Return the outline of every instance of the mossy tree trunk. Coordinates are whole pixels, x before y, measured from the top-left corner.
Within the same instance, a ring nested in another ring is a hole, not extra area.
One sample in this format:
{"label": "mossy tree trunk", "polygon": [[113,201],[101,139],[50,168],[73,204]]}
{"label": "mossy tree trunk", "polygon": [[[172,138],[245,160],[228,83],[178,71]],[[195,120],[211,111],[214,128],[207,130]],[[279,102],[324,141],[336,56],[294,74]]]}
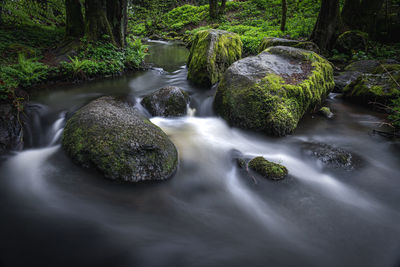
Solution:
{"label": "mossy tree trunk", "polygon": [[281,31],[284,32],[285,30],[286,23],[287,11],[287,5],[286,0],[282,0],[282,9],[281,26]]}
{"label": "mossy tree trunk", "polygon": [[322,52],[327,52],[333,46],[336,39],[337,31],[339,27],[340,23],[340,15],[339,0],[322,0],[321,5],[320,11],[315,25],[312,33],[310,39],[318,45]]}
{"label": "mossy tree trunk", "polygon": [[80,0],[65,0],[66,12],[66,35],[67,37],[78,38],[82,37],[84,33],[84,21],[82,11],[82,6]]}
{"label": "mossy tree trunk", "polygon": [[107,18],[110,24],[112,31],[113,36],[115,41],[118,46],[123,47],[125,46],[125,39],[127,28],[127,0],[107,0]]}
{"label": "mossy tree trunk", "polygon": [[85,0],[85,35],[89,41],[106,40],[117,46],[123,47],[125,44],[125,39],[127,24],[127,0]]}
{"label": "mossy tree trunk", "polygon": [[106,4],[106,0],[85,0],[85,16],[86,20],[85,25],[85,34],[88,41],[97,41],[103,39],[109,39],[112,43],[116,45],[111,27],[107,17]]}

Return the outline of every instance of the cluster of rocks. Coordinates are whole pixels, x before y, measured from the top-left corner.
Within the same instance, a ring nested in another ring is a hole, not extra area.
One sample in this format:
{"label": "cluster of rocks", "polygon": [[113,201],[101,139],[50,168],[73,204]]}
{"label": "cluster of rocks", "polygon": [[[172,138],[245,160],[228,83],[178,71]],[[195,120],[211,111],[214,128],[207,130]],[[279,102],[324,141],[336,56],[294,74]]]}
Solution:
{"label": "cluster of rocks", "polygon": [[[199,31],[195,36],[188,61],[188,79],[204,84],[211,85],[218,83],[213,104],[214,110],[231,125],[276,136],[282,136],[292,133],[305,113],[321,106],[329,92],[333,90],[335,85],[332,65],[318,53],[318,48],[314,43],[274,38],[265,38],[260,46],[258,55],[241,59],[242,51],[242,42],[237,34],[216,30]],[[178,154],[174,145],[160,128],[153,124],[137,110],[120,100],[113,97],[101,97],[80,109],[67,121],[62,141],[62,145],[69,156],[81,166],[96,168],[109,178],[132,182],[167,179],[173,175],[178,165]],[[398,65],[370,65],[362,63],[349,66],[344,73],[336,77],[336,90],[344,92],[346,96],[351,97],[366,91],[370,94],[380,92],[386,95],[393,94],[390,86],[377,87],[382,83],[391,84],[385,73],[399,75]],[[182,89],[175,87],[166,87],[144,97],[141,103],[152,116],[174,117],[185,115],[189,101],[189,95]],[[325,164],[346,168],[351,164],[351,155],[344,151],[324,145],[305,144],[304,153],[316,157]],[[254,171],[264,177],[273,180],[282,179],[288,175],[288,170],[282,165],[268,161],[262,157],[251,159],[237,159],[240,167]],[[324,106],[318,111],[326,117],[332,117],[330,110]],[[346,35],[341,44],[346,50]],[[381,79],[370,79],[378,74]]]}

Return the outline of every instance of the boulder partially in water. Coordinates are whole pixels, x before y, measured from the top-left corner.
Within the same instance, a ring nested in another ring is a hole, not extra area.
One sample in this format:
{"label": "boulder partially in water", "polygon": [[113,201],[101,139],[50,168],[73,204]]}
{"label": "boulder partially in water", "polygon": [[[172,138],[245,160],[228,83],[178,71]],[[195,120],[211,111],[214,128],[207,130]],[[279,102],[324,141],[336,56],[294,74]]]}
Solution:
{"label": "boulder partially in water", "polygon": [[227,68],[234,62],[241,58],[242,48],[242,43],[239,35],[225,31],[219,30],[211,29],[197,32],[194,38],[190,52],[187,65],[188,65],[188,79],[198,84],[211,85],[218,82]]}
{"label": "boulder partially in water", "polygon": [[318,53],[319,55],[320,51],[320,50],[316,44],[312,42],[308,41],[301,41],[288,39],[271,37],[265,37],[261,42],[261,43],[259,47],[259,53],[270,47],[277,46],[287,46],[292,47],[299,48],[312,51]]}
{"label": "boulder partially in water", "polygon": [[400,97],[399,83],[400,79],[400,64],[384,64],[377,67],[370,73],[364,73],[345,87],[343,91],[345,98],[361,103],[365,104],[378,103],[386,105],[396,98]]}
{"label": "boulder partially in water", "polygon": [[84,167],[93,167],[104,173],[106,178],[134,182],[156,180],[163,180],[172,176],[176,169],[178,161],[178,156],[176,148],[161,129],[149,121],[134,108],[123,102],[112,97],[102,97],[89,103],[74,114],[68,121],[65,127],[62,144],[66,152],[75,162]]}
{"label": "boulder partially in water", "polygon": [[189,100],[189,95],[183,90],[177,87],[170,86],[168,87],[162,88],[149,95],[145,96],[141,102],[142,105],[149,111],[151,115],[155,116],[170,117],[176,117],[186,115],[187,111],[187,107]]}
{"label": "boulder partially in water", "polygon": [[305,112],[322,102],[334,86],[332,65],[314,52],[290,47],[277,46],[269,48],[256,56],[245,58],[234,63],[227,70],[218,86],[214,101],[214,110],[233,126],[264,132],[271,135],[282,136],[292,133]]}
{"label": "boulder partially in water", "polygon": [[20,121],[18,116],[19,116],[18,112],[15,107],[14,108],[11,104],[7,104],[3,103],[5,104],[0,104],[0,156],[5,154],[12,150],[19,150],[23,148],[23,132],[22,125]]}
{"label": "boulder partially in water", "polygon": [[269,161],[262,157],[257,157],[249,161],[248,165],[249,169],[253,170],[265,178],[272,180],[279,180],[283,179],[288,175],[288,171],[287,168],[282,165],[275,163]]}
{"label": "boulder partially in water", "polygon": [[321,115],[329,119],[333,117],[334,115],[328,107],[321,107],[318,112]]}

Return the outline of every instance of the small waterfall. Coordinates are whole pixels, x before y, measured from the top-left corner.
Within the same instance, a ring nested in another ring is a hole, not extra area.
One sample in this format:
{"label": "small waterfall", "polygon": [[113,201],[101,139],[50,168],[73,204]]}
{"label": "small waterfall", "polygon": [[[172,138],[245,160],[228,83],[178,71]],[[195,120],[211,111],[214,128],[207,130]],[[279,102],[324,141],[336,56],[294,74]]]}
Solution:
{"label": "small waterfall", "polygon": [[52,146],[56,144],[59,140],[64,128],[65,122],[66,112],[61,112],[58,119],[55,121],[50,130],[48,135],[50,141],[48,146]]}

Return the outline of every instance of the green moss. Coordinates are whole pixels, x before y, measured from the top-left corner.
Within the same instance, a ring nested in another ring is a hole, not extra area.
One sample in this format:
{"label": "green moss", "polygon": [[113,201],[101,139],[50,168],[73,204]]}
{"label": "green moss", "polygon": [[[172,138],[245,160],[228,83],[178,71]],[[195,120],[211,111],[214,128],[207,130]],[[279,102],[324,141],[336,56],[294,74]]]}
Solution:
{"label": "green moss", "polygon": [[190,53],[188,60],[188,79],[200,84],[205,84],[207,85],[214,84],[219,81],[226,69],[234,62],[241,58],[242,48],[242,43],[238,35],[231,33],[222,31],[208,30],[200,31],[196,34]]}
{"label": "green moss", "polygon": [[[239,85],[235,88],[228,88],[224,79],[220,83],[215,97],[214,108],[220,115],[232,124],[239,127],[264,132],[271,135],[280,136],[286,135],[293,132],[304,113],[315,106],[320,104],[329,92],[334,86],[333,75],[333,71],[330,63],[314,53],[306,51],[301,54],[293,54],[289,56],[299,59],[305,64],[310,64],[312,68],[310,75],[305,79],[295,84],[291,84],[287,82],[279,75],[272,73],[267,73],[261,81],[242,87]],[[273,54],[279,54],[274,49]],[[272,51],[267,48],[266,52]],[[294,50],[298,52],[303,50]]]}
{"label": "green moss", "polygon": [[279,164],[271,162],[262,157],[256,157],[250,161],[248,165],[250,169],[251,169],[255,171],[264,177],[268,179],[275,180],[280,180],[284,178],[288,175],[288,171],[287,168]]}

